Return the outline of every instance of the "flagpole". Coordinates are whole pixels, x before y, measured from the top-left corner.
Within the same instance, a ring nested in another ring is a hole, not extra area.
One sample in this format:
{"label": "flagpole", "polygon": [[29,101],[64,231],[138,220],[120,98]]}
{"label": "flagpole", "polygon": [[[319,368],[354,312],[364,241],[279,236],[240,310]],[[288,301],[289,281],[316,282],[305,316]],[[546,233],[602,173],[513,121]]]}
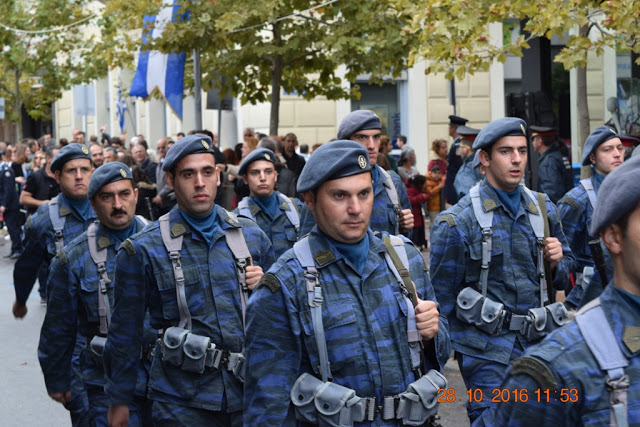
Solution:
{"label": "flagpole", "polygon": [[199,49],[197,46],[194,50],[194,90],[195,112],[195,127],[198,131],[203,129],[202,119],[201,82],[200,56]]}

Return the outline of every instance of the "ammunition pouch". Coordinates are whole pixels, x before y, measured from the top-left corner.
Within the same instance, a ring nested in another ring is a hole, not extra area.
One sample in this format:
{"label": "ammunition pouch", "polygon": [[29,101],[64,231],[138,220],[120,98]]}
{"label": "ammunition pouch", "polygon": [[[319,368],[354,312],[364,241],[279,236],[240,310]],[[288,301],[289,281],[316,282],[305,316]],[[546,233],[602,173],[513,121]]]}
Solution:
{"label": "ammunition pouch", "polygon": [[466,323],[474,325],[488,334],[492,334],[500,332],[506,314],[503,303],[498,303],[484,296],[471,287],[465,287],[458,295],[456,313],[458,319]]}
{"label": "ammunition pouch", "polygon": [[182,370],[195,373],[202,374],[205,370],[207,355],[207,351],[211,344],[210,338],[190,333],[187,333],[183,346],[184,358],[182,364]]}
{"label": "ammunition pouch", "polygon": [[523,331],[523,335],[530,341],[535,341],[541,339],[554,330],[562,326],[567,322],[568,316],[568,312],[564,304],[557,302],[540,308],[530,309],[529,314],[530,321],[528,322]]}
{"label": "ammunition pouch", "polygon": [[180,367],[182,366],[184,353],[183,350],[183,345],[189,332],[189,331],[183,328],[175,327],[170,327],[165,330],[162,340],[163,350],[162,358],[163,362],[173,366]]}
{"label": "ammunition pouch", "polygon": [[447,388],[447,382],[444,376],[439,372],[431,369],[428,373],[409,385],[407,390],[399,395],[400,401],[397,410],[397,419],[402,421],[402,425],[420,426],[425,424],[428,418],[436,415],[438,408],[437,402],[438,394],[438,390]]}
{"label": "ammunition pouch", "polygon": [[89,343],[88,348],[89,346],[90,355],[95,364],[101,368],[103,367],[103,354],[107,338],[99,336],[93,336]]}

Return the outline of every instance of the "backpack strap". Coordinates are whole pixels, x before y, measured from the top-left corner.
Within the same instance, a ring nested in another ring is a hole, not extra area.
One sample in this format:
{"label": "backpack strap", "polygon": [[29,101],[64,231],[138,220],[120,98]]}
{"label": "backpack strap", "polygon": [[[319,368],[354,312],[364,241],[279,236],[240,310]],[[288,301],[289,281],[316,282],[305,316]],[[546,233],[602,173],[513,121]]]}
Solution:
{"label": "backpack strap", "polygon": [[591,178],[587,178],[580,180],[580,182],[585,189],[587,193],[587,195],[591,204],[592,208],[596,209],[595,208],[597,197]]}
{"label": "backpack strap", "polygon": [[281,201],[285,204],[285,213],[288,219],[294,227],[297,236],[299,234],[300,224],[300,218],[299,213],[295,204],[289,197],[279,192],[279,197]]}
{"label": "backpack strap", "polygon": [[[232,253],[236,263],[236,270],[237,270],[242,311],[243,327],[245,326],[246,306],[249,294],[249,289],[246,282],[246,267],[251,265],[251,254],[246,243],[241,227],[238,224],[238,227],[233,227],[226,230],[226,242]],[[236,216],[228,211],[225,211],[230,218],[239,224]]]}
{"label": "backpack strap", "polygon": [[87,238],[89,251],[93,261],[96,265],[100,279],[99,280],[98,310],[99,314],[99,331],[101,335],[106,336],[108,331],[108,325],[110,324],[111,314],[110,305],[107,293],[107,284],[111,282],[108,276],[106,267],[107,255],[107,247],[99,251],[96,241],[96,232],[98,224],[97,221],[89,225],[87,232]]}
{"label": "backpack strap", "polygon": [[243,216],[251,219],[255,221],[255,217],[251,211],[250,207],[249,206],[249,197],[245,197],[239,202],[237,207],[238,209],[239,214]]}
{"label": "backpack strap", "polygon": [[318,279],[319,274],[315,266],[315,264],[307,236],[294,244],[293,248],[298,261],[305,271],[305,280],[308,298],[312,319],[312,323],[315,335],[319,356],[319,369],[323,383],[332,378],[330,368],[322,317],[322,308],[323,300],[321,284]]}
{"label": "backpack strap", "polygon": [[60,216],[59,209],[59,196],[56,196],[49,201],[49,215],[54,231],[56,251],[60,251],[64,246],[64,238],[63,231],[66,219],[66,216]]}
{"label": "backpack strap", "polygon": [[[536,237],[538,250],[537,263],[537,269],[540,287],[540,295],[541,307],[545,305],[549,301],[548,288],[547,274],[545,269],[544,252],[545,237],[548,237],[548,220],[546,212],[546,202],[542,193],[535,193],[526,187],[521,185],[521,188],[527,195],[538,211],[538,215],[527,210],[528,219]],[[545,236],[545,230],[547,234]]]}
{"label": "backpack strap", "polygon": [[149,222],[146,218],[141,215],[135,215],[135,218],[140,222],[143,227],[143,228],[147,226],[149,223]]}
{"label": "backpack strap", "polygon": [[489,268],[491,260],[492,240],[492,233],[493,211],[485,211],[480,198],[479,189],[479,182],[470,189],[469,194],[471,198],[472,206],[476,219],[481,227],[482,235],[482,256],[480,277],[478,285],[481,289],[482,295],[486,297]]}
{"label": "backpack strap", "polygon": [[385,180],[384,184],[385,190],[388,196],[391,201],[396,218],[395,231],[393,234],[399,234],[399,229],[401,214],[401,208],[399,202],[399,197],[390,174],[382,168],[378,168],[379,172],[384,176]]}
{"label": "backpack strap", "polygon": [[602,370],[607,372],[606,385],[610,393],[610,424],[615,426],[622,427],[628,426],[627,411],[627,392],[629,385],[629,378],[623,369],[629,365],[629,361],[624,355],[600,304],[600,298],[596,298],[583,307],[577,314],[575,319],[586,344]]}
{"label": "backpack strap", "polygon": [[180,250],[182,249],[183,237],[182,235],[175,237],[171,235],[169,220],[170,212],[158,218],[162,239],[169,256],[173,269],[177,295],[177,300],[180,318],[179,327],[192,330],[192,322],[186,298],[184,272],[182,268]]}

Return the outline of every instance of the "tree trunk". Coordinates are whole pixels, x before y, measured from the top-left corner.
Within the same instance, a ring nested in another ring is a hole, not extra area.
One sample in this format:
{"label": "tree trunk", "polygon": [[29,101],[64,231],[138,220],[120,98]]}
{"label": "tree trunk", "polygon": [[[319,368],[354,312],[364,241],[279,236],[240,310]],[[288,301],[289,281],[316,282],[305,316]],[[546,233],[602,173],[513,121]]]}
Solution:
{"label": "tree trunk", "polygon": [[[282,55],[277,54],[272,59],[271,90],[270,130],[269,128],[270,135],[278,135],[279,119],[279,111],[280,97],[282,73],[284,68]],[[278,46],[282,46],[282,41],[280,33],[279,22],[275,22],[273,25],[273,35],[275,44]]]}
{"label": "tree trunk", "polygon": [[[581,156],[580,159],[573,159],[574,162],[581,161],[585,141],[590,132],[590,120],[588,107],[587,86],[587,69],[585,64],[585,67],[576,67],[576,82],[577,90],[576,95],[578,119],[578,134],[575,139],[575,143],[579,144]],[[585,178],[591,175],[591,167],[581,167],[581,178]],[[587,37],[589,32],[589,26],[584,26],[579,29],[580,36]]]}
{"label": "tree trunk", "polygon": [[21,112],[22,102],[20,96],[20,82],[21,72],[16,69],[15,76],[14,111],[17,117],[16,128],[16,143],[20,143],[23,137],[22,130],[22,110]]}

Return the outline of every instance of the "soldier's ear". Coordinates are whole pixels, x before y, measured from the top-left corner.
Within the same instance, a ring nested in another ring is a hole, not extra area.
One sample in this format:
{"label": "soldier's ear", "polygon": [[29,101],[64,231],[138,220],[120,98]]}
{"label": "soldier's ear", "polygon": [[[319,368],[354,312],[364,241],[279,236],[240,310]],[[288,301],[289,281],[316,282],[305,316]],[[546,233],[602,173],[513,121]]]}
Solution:
{"label": "soldier's ear", "polygon": [[306,204],[309,209],[309,210],[313,211],[315,204],[315,196],[314,192],[310,191],[306,191],[308,192],[303,193],[303,197]]}
{"label": "soldier's ear", "polygon": [[618,224],[613,224],[608,227],[601,233],[601,237],[605,245],[611,254],[618,255],[622,252],[623,244],[623,238],[624,238],[622,230]]}

